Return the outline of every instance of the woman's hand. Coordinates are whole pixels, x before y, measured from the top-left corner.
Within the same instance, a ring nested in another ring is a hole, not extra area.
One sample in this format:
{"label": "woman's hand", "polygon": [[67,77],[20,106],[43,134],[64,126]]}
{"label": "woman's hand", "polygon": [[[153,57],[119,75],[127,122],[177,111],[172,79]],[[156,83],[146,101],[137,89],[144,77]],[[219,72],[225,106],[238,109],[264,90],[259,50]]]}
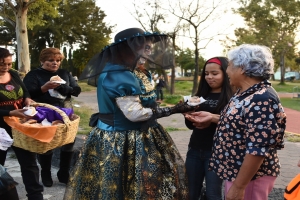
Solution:
{"label": "woman's hand", "polygon": [[42,86],[41,87],[42,92],[46,92],[50,89],[53,89],[61,85],[58,83],[56,83],[52,81],[49,81],[47,82]]}
{"label": "woman's hand", "polygon": [[194,123],[193,124],[196,128],[200,129],[207,128],[211,124],[213,117],[211,113],[203,111],[199,111],[201,112],[195,112],[187,114],[185,114],[185,118],[190,121]]}
{"label": "woman's hand", "polygon": [[13,110],[9,112],[9,116],[13,116],[23,118],[32,118],[29,116],[24,114],[25,111],[27,111],[27,109],[15,109],[17,110]]}
{"label": "woman's hand", "polygon": [[244,198],[245,188],[242,188],[238,187],[233,183],[228,192],[226,195],[226,200],[243,200]]}
{"label": "woman's hand", "polygon": [[190,111],[188,112],[182,113],[184,117],[187,115],[189,115],[194,112],[196,111]]}
{"label": "woman's hand", "polygon": [[34,101],[30,98],[25,98],[24,103],[25,106],[29,106],[33,103],[35,103],[35,101]]}

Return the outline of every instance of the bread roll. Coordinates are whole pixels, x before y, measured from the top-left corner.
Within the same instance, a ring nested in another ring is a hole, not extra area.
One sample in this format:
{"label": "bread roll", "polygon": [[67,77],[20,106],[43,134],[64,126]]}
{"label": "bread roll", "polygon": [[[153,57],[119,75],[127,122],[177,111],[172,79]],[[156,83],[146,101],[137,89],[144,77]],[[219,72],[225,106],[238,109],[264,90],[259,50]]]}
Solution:
{"label": "bread roll", "polygon": [[44,126],[40,123],[33,123],[35,124],[31,124],[31,126],[36,127],[40,127]]}
{"label": "bread roll", "polygon": [[24,112],[25,115],[32,116],[36,114],[36,110],[35,107],[24,107],[24,109],[28,109]]}
{"label": "bread roll", "polygon": [[50,81],[62,81],[62,80],[57,74],[56,76],[52,76],[50,79]]}
{"label": "bread roll", "polygon": [[53,125],[57,125],[64,124],[63,121],[59,120],[55,120],[54,122],[53,120],[51,124]]}
{"label": "bread roll", "polygon": [[198,96],[194,96],[190,98],[189,101],[191,103],[200,103],[201,100],[200,99]]}
{"label": "bread roll", "polygon": [[37,123],[37,120],[31,119],[27,120],[24,124],[33,124]]}

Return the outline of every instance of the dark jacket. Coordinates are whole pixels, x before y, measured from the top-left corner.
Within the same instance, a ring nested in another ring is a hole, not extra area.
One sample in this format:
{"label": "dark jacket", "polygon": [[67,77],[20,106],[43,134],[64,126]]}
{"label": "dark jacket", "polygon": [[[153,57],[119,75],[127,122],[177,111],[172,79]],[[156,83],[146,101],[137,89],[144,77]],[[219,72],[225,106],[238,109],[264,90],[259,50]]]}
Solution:
{"label": "dark jacket", "polygon": [[156,86],[157,89],[161,89],[161,88],[165,87],[165,81],[163,79],[159,79],[159,81]]}
{"label": "dark jacket", "polygon": [[[30,94],[32,99],[37,102],[43,103],[47,103],[55,106],[64,107],[64,101],[70,100],[71,96],[77,96],[81,93],[81,89],[73,77],[68,71],[63,69],[59,69],[55,72],[51,72],[46,70],[42,68],[38,68],[28,72],[23,81],[27,88]],[[54,90],[56,90],[61,94],[68,97],[64,100],[60,99],[50,96],[50,93],[48,92],[43,93],[41,90],[41,86],[48,82],[52,76],[54,76],[57,75],[61,77],[62,79],[66,81],[66,84],[62,84]]]}

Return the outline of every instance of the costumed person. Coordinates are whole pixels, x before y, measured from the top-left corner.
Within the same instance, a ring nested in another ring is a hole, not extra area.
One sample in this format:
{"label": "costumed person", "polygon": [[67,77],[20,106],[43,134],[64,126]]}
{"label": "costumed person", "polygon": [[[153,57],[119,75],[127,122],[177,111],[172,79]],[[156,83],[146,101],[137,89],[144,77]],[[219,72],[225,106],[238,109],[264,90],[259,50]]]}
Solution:
{"label": "costumed person", "polygon": [[[19,76],[17,71],[12,69],[12,55],[8,50],[4,48],[0,48],[0,116],[0,127],[6,130],[6,131],[12,138],[12,131],[10,126],[4,121],[3,116],[13,116],[21,118],[29,118],[23,113],[28,109],[23,109],[23,107],[28,106],[33,102],[28,91]],[[26,150],[16,147],[12,146],[12,147],[20,165],[23,182],[27,193],[28,200],[43,200],[43,186],[39,182],[39,169],[37,165],[36,158],[36,154]],[[15,187],[0,196],[0,199],[18,199],[18,195]],[[6,159],[7,151],[0,150],[0,163],[3,167]]]}
{"label": "costumed person", "polygon": [[229,65],[226,71],[230,80],[230,84],[238,89],[220,115],[199,111],[186,116],[189,120],[193,121],[195,126],[200,128],[205,126],[208,121],[218,123],[214,139],[213,153],[210,162],[210,169],[214,171],[219,177],[225,180],[225,192],[226,200],[266,200],[274,185],[276,178],[280,172],[280,165],[277,150],[284,148],[284,133],[286,125],[286,115],[279,98],[276,92],[268,80],[273,74],[274,61],[270,49],[264,46],[245,44],[232,49],[228,53]]}
{"label": "costumed person", "polygon": [[174,51],[167,35],[163,34],[146,32],[138,28],[130,28],[120,32],[115,36],[114,43],[108,46],[101,52],[92,58],[79,79],[88,78],[90,84],[97,86],[97,93],[99,113],[96,127],[89,133],[82,151],[81,156],[72,171],[65,195],[64,200],[77,199],[120,199],[176,199],[181,200],[188,199],[187,181],[183,159],[171,138],[164,128],[157,122],[157,118],[169,116],[174,113],[181,113],[195,110],[196,107],[189,106],[185,103],[180,103],[172,107],[161,108],[157,107],[155,89],[151,82],[151,74],[145,67],[151,65],[164,68],[169,68],[173,65],[174,57]]}
{"label": "costumed person", "polygon": [[[188,128],[193,130],[188,147],[185,165],[188,177],[189,193],[189,200],[199,200],[203,186],[204,177],[206,186],[205,191],[206,198],[209,200],[222,200],[222,184],[223,180],[219,178],[215,172],[208,170],[209,164],[209,159],[211,158],[213,142],[213,137],[216,130],[217,123],[211,123],[208,127],[201,129],[195,127],[192,122],[185,118],[185,123]],[[233,95],[226,72],[228,61],[226,57],[214,57],[206,61],[203,68],[197,92],[196,92],[194,96],[203,97],[206,101],[200,105],[196,111],[205,111],[216,114],[220,114],[220,113]]]}
{"label": "costumed person", "polygon": [[[60,68],[61,63],[65,56],[56,48],[46,48],[41,51],[39,60],[40,60],[42,66],[27,73],[23,80],[33,100],[39,103],[45,103],[62,108],[72,108],[71,96],[77,97],[81,93],[81,89],[77,82],[73,77],[71,73],[64,69]],[[62,183],[67,184],[69,177],[69,171],[71,166],[71,162],[73,155],[73,148],[75,141],[72,143],[61,146],[60,158],[60,162],[59,169],[57,173],[58,180]],[[53,150],[51,150],[43,154],[39,154],[39,161],[41,168],[41,176],[43,184],[47,187],[51,187],[53,184],[51,173],[51,164],[52,160]],[[62,83],[58,83],[61,81]]]}

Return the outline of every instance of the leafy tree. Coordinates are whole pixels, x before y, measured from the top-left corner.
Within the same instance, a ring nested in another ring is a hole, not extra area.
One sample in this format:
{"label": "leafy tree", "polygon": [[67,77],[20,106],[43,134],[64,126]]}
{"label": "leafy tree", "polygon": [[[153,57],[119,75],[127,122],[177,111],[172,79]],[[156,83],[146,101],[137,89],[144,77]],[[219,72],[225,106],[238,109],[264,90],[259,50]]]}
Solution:
{"label": "leafy tree", "polygon": [[296,30],[299,25],[300,19],[299,11],[300,9],[300,2],[296,0],[283,1],[279,0],[239,0],[241,7],[236,10],[245,20],[247,27],[236,29],[235,34],[237,39],[233,42],[237,45],[245,43],[252,43],[261,44],[269,47],[272,51],[276,63],[275,68],[281,67],[281,83],[284,83],[285,63],[286,65],[285,57],[288,60],[289,66],[294,67],[296,63],[290,62],[294,57],[295,47],[297,43],[295,40]]}
{"label": "leafy tree", "polygon": [[300,60],[299,53],[297,58],[295,58],[296,65],[295,70],[299,72],[300,72]]}
{"label": "leafy tree", "polygon": [[0,21],[0,44],[6,46],[7,49],[7,46],[13,46],[15,42],[15,34],[16,36],[14,28],[6,21],[2,21],[2,24]]}
{"label": "leafy tree", "polygon": [[195,58],[194,60],[194,55],[191,49],[188,48],[188,49],[180,51],[180,52],[176,59],[176,62],[181,68],[184,72],[183,74],[186,74],[187,70],[195,71],[194,70],[195,61],[194,63]]}
{"label": "leafy tree", "polygon": [[57,10],[55,9],[61,0],[14,0],[16,1],[8,0],[0,0],[0,15],[4,21],[9,22],[11,26],[15,28],[17,48],[18,68],[20,72],[27,73],[30,69],[29,49],[28,42],[28,34],[27,29],[31,29],[36,25],[43,25],[46,21],[42,20],[44,15],[47,15],[54,18],[57,14]]}
{"label": "leafy tree", "polygon": [[[40,51],[47,46],[59,48],[62,46],[69,46],[69,54],[68,65],[68,69],[77,75],[81,72],[91,57],[98,52],[109,43],[111,31],[112,27],[104,23],[105,13],[100,8],[95,5],[95,1],[91,0],[68,0],[59,4],[58,10],[59,16],[56,18],[48,18],[46,15],[45,20],[48,22],[43,26],[36,26],[31,32],[32,50],[37,49]],[[72,58],[72,51],[76,48],[77,49]],[[63,67],[65,67],[65,63],[63,63]]]}
{"label": "leafy tree", "polygon": [[[183,74],[187,74],[187,71],[190,69],[193,75],[195,68],[195,63],[194,52],[190,49],[188,48],[180,52],[176,59],[176,62],[181,68],[184,72]],[[199,61],[199,66],[201,66],[200,70],[201,72],[201,68],[204,66],[205,60],[204,58],[200,56],[198,59]]]}

